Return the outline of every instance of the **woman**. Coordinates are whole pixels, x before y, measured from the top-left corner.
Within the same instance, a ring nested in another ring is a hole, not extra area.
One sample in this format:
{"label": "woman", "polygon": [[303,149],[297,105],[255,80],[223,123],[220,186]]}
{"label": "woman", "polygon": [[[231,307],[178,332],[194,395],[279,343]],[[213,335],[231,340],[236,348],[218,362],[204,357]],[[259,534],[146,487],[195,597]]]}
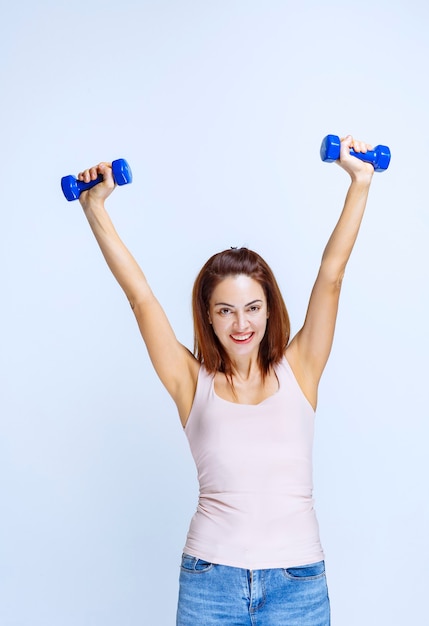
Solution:
{"label": "woman", "polygon": [[288,314],[272,271],[259,255],[245,248],[223,251],[207,261],[195,281],[193,292],[195,342],[193,354],[178,342],[161,306],[153,294],[142,271],[117,234],[103,204],[115,187],[110,166],[104,162],[79,174],[79,179],[88,182],[103,174],[105,180],[80,196],[81,205],[108,264],[131,304],[155,370],[175,402],[197,467],[200,486],[199,505],[190,525],[181,565],[177,626],[188,626],[221,624],[270,626],[297,625],[327,626],[331,620],[323,556],[312,498],[312,444],[318,385],[331,349],[342,279],[360,227],[374,170],[372,166],[350,155],[350,149],[364,153],[371,147],[348,136],[341,143],[340,166],[352,177],[340,218],[324,251],[320,269],[311,294],[304,325],[290,342]]}

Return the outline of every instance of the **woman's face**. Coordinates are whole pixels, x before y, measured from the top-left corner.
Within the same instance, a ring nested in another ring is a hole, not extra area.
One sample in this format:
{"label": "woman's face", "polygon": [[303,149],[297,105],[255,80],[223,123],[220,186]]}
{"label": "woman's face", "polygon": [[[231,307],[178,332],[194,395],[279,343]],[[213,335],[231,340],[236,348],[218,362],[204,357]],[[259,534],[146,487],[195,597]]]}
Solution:
{"label": "woman's face", "polygon": [[215,288],[210,299],[208,315],[214,331],[220,342],[231,358],[257,355],[260,345],[265,333],[269,314],[265,294],[260,284],[256,280],[246,275],[240,274],[224,278]]}

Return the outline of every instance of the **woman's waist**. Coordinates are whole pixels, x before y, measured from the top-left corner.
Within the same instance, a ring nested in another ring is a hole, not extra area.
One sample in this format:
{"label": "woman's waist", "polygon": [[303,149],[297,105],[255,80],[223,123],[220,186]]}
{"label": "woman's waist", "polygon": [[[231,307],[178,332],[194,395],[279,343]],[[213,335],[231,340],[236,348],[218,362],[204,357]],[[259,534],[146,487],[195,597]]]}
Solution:
{"label": "woman's waist", "polygon": [[297,562],[308,563],[321,558],[322,550],[320,544],[318,523],[312,500],[304,498],[298,499],[294,502],[280,503],[278,501],[255,498],[245,506],[240,502],[211,497],[201,499],[191,522],[187,538],[186,549],[190,554],[201,556],[210,561],[240,567],[258,568],[285,567]]}

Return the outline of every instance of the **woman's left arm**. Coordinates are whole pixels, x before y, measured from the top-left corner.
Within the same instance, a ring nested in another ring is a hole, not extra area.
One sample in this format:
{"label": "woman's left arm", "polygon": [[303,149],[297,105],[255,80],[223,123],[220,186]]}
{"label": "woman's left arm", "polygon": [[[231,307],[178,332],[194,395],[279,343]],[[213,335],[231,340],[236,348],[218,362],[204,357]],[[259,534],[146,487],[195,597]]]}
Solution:
{"label": "woman's left arm", "polygon": [[351,176],[351,182],[340,217],[330,237],[323,254],[320,269],[311,294],[304,325],[290,343],[286,351],[287,358],[304,393],[315,409],[317,402],[317,388],[331,350],[333,340],[341,287],[347,263],[355,243],[364,213],[374,169],[372,165],[350,155],[350,149],[359,152],[365,152],[372,147],[349,136],[341,141],[341,153],[338,163]]}

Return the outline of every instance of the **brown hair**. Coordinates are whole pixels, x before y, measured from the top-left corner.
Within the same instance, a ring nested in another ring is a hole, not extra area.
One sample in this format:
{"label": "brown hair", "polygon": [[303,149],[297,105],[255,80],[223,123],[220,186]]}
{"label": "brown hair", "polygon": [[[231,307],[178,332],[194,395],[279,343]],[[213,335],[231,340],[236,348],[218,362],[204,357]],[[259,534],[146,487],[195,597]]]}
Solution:
{"label": "brown hair", "polygon": [[244,274],[257,281],[263,289],[266,298],[269,315],[267,322],[267,329],[260,345],[258,359],[263,377],[267,375],[271,367],[282,359],[289,340],[290,330],[289,316],[277,282],[271,269],[258,253],[243,247],[229,249],[214,255],[204,264],[195,281],[192,294],[192,304],[194,323],[194,354],[199,361],[204,363],[205,368],[211,373],[218,371],[224,372],[230,379],[232,374],[232,365],[228,356],[214,333],[208,317],[210,298],[216,286],[226,277]]}

